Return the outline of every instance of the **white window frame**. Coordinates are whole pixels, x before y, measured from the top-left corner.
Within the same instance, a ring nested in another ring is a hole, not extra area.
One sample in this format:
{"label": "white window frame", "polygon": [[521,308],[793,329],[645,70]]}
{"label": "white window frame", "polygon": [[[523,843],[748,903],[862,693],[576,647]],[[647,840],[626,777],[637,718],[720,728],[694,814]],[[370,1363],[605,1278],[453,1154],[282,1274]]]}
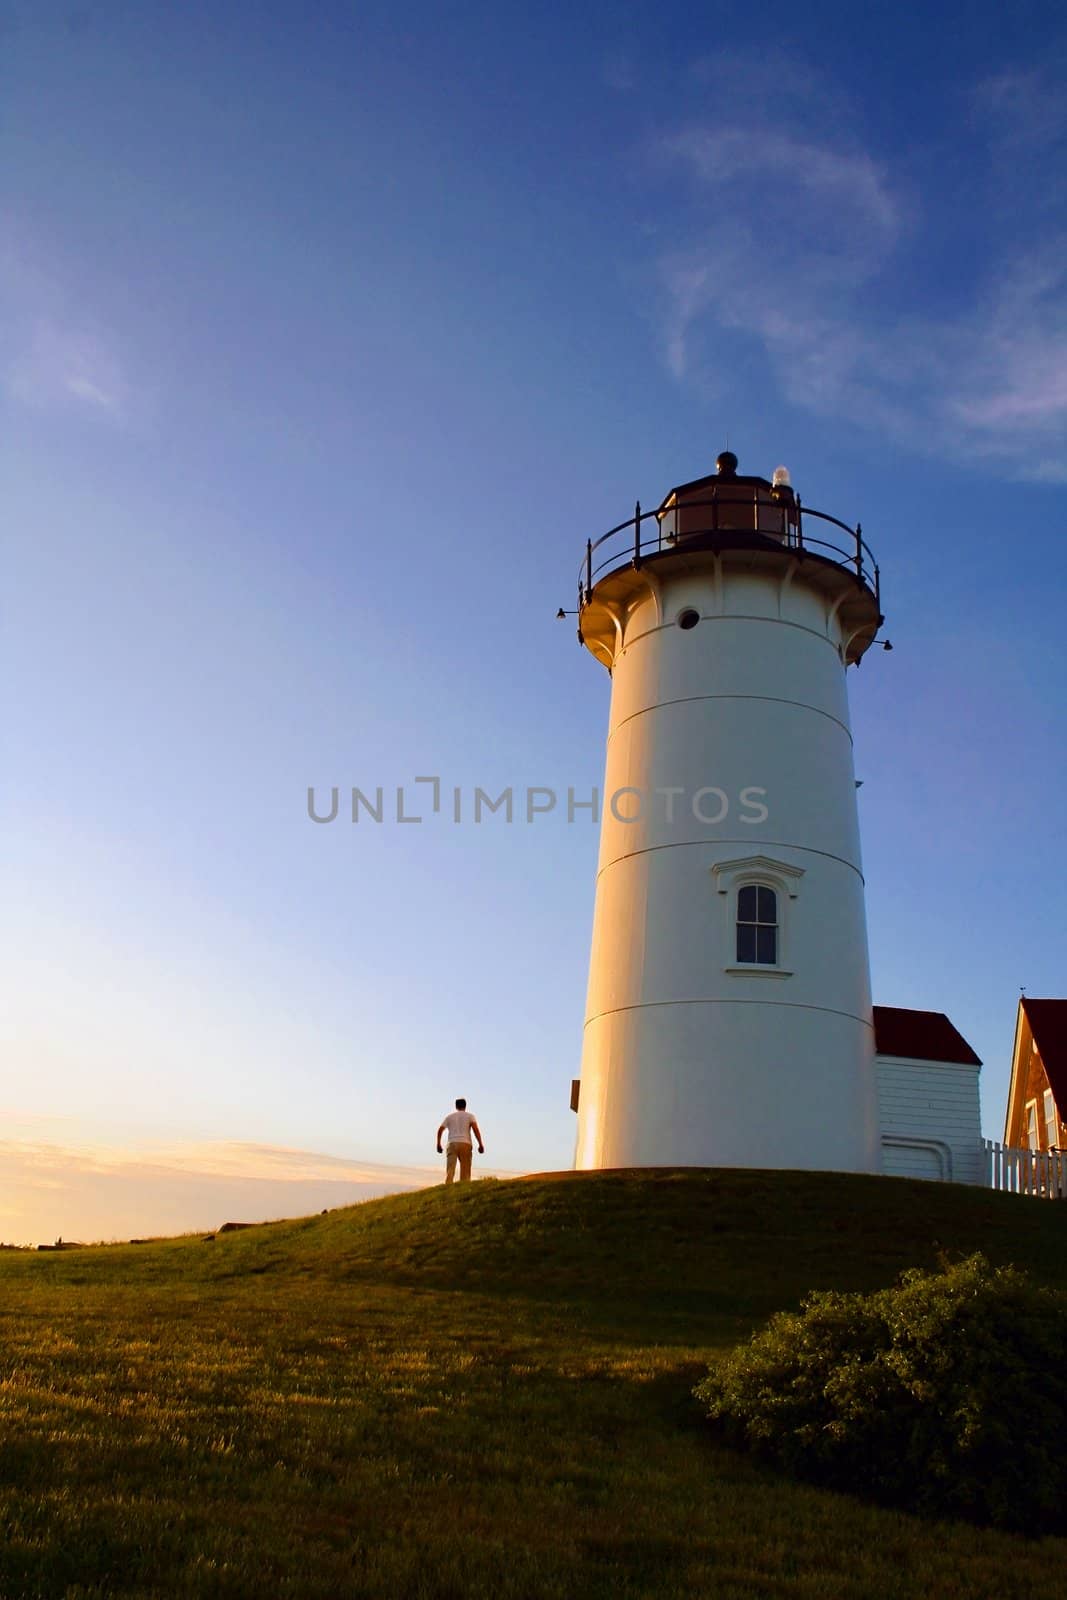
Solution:
{"label": "white window frame", "polygon": [[1040,1120],[1038,1114],[1038,1102],[1036,1098],[1032,1098],[1025,1103],[1025,1131],[1027,1143],[1027,1148],[1034,1152],[1040,1150]]}
{"label": "white window frame", "polygon": [[[717,893],[722,898],[725,926],[724,947],[728,955],[723,970],[728,973],[756,977],[785,979],[794,975],[787,963],[789,948],[789,925],[791,921],[791,903],[797,899],[805,869],[760,854],[716,863],[710,869]],[[750,886],[768,888],[777,895],[777,963],[741,963],[736,960],[739,889]]]}
{"label": "white window frame", "polygon": [[1046,1088],[1043,1093],[1043,1105],[1045,1132],[1047,1141],[1046,1148],[1051,1149],[1059,1147],[1059,1118],[1054,1096],[1051,1088]]}

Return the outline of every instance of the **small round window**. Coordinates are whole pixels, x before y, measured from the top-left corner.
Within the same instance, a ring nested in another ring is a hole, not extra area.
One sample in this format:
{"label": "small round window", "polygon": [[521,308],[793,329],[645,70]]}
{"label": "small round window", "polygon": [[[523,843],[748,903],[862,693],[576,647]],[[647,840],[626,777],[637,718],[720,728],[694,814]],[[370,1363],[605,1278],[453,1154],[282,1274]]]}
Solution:
{"label": "small round window", "polygon": [[700,619],[699,612],[692,608],[686,608],[681,611],[677,618],[677,625],[684,630],[689,630],[695,627],[698,623]]}

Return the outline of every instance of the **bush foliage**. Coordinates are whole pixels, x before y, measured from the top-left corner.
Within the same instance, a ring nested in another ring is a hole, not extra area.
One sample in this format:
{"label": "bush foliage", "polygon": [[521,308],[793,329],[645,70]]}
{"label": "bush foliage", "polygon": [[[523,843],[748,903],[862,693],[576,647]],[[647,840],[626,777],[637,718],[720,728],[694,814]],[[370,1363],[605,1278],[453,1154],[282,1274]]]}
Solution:
{"label": "bush foliage", "polygon": [[778,1313],[764,1330],[720,1361],[695,1392],[728,1442],[748,1448],[797,1476],[931,1514],[954,1516],[1021,1532],[1067,1532],[1067,1296],[1039,1286],[1014,1267],[993,1268],[980,1253],[937,1271],[908,1270],[894,1288],[866,1295],[826,1292],[809,1295],[799,1313]]}

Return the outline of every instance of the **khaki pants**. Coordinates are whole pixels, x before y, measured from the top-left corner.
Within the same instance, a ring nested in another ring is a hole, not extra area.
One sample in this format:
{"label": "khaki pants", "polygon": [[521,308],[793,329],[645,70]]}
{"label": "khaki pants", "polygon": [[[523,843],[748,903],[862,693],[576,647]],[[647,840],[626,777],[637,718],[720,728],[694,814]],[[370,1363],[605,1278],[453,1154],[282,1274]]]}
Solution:
{"label": "khaki pants", "polygon": [[456,1164],[458,1159],[460,1171],[460,1181],[469,1181],[471,1177],[472,1155],[472,1145],[468,1143],[448,1142],[446,1149],[446,1184],[450,1184],[454,1181]]}

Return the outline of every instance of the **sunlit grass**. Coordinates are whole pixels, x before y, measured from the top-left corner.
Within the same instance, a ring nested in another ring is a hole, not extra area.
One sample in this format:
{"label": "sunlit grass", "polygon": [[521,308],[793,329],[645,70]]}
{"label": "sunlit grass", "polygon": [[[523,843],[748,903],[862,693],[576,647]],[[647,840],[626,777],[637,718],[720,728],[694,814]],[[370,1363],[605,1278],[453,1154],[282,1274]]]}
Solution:
{"label": "sunlit grass", "polygon": [[147,1596],[470,1597],[791,1596],[1038,1595],[1067,1557],[1067,1540],[1033,1545],[1006,1535],[922,1521],[786,1482],[713,1445],[690,1391],[709,1359],[813,1287],[867,1288],[890,1282],[902,1267],[981,1246],[993,1260],[1016,1260],[1047,1281],[1067,1282],[1066,1219],[1055,1205],[922,1184],[795,1174],[687,1173],[478,1183],[460,1191],[436,1190],[216,1239],[0,1259],[0,1596]]}

